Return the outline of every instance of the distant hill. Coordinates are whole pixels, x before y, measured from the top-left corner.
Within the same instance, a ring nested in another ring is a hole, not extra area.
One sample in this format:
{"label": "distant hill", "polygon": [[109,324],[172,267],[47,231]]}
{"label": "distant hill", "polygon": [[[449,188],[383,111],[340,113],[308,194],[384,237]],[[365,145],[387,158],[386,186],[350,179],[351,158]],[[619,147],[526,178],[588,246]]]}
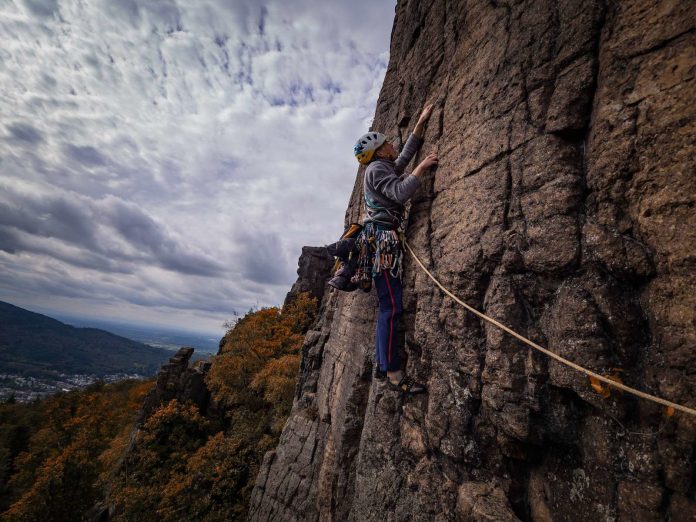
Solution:
{"label": "distant hill", "polygon": [[76,328],[46,316],[0,301],[0,372],[49,377],[61,372],[68,374],[94,374],[100,376],[117,373],[137,373],[143,375],[151,375],[172,355],[171,351],[153,347],[95,328]]}

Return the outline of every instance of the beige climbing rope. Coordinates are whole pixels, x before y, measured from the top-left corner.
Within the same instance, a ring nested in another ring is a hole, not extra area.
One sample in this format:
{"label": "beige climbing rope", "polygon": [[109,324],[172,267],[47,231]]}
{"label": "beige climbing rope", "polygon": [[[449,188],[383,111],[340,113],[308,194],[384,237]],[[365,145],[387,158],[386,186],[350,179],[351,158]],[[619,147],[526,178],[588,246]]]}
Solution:
{"label": "beige climbing rope", "polygon": [[681,405],[659,397],[638,390],[596,373],[562,357],[551,351],[537,344],[512,330],[494,319],[489,317],[470,306],[461,300],[441,284],[425,266],[414,252],[404,237],[403,242],[406,247],[417,263],[421,268],[435,283],[442,291],[468,310],[482,319],[494,325],[533,348],[565,365],[600,381],[607,385],[642,398],[688,414],[696,416],[696,409]]}

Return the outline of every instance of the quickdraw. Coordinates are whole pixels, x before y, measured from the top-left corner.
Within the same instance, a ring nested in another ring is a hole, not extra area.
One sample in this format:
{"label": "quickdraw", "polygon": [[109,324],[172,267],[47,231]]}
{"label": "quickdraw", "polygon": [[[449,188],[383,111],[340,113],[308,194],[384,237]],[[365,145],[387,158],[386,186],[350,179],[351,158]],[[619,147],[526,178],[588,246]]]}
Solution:
{"label": "quickdraw", "polygon": [[367,222],[356,241],[356,246],[359,252],[359,256],[356,271],[352,281],[360,285],[367,284],[374,277],[384,270],[389,270],[392,277],[401,277],[403,253],[401,246],[400,235],[398,230],[382,228],[373,222]]}

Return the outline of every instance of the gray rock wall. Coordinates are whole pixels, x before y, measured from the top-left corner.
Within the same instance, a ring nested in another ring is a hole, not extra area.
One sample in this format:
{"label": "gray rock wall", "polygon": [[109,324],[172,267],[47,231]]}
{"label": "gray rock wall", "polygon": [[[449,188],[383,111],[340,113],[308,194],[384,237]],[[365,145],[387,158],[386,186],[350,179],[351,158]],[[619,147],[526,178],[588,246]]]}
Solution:
{"label": "gray rock wall", "polygon": [[[415,196],[410,209],[409,242],[442,282],[467,302],[555,352],[602,374],[616,368],[626,384],[693,407],[696,403],[696,178],[694,174],[696,103],[696,3],[676,0],[503,0],[401,1],[397,4],[389,66],[376,110],[374,129],[406,139],[426,101],[437,101],[419,158],[437,149],[441,163]],[[536,353],[474,317],[442,294],[409,258],[404,267],[407,371],[428,383],[430,394],[405,401],[372,379],[376,294],[326,293],[321,320],[306,338],[297,398],[277,449],[266,455],[251,501],[250,520],[696,520],[695,421],[682,413],[668,419],[660,406],[616,393],[604,400],[590,387],[587,378]],[[346,220],[362,219],[362,173],[359,169]]]}

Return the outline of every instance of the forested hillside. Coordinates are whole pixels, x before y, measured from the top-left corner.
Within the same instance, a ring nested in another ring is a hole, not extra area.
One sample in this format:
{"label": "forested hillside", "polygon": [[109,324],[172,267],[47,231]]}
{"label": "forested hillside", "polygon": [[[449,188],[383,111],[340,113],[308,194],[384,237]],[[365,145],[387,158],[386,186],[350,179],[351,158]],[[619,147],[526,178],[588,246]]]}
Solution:
{"label": "forested hillside", "polygon": [[40,520],[80,520],[103,495],[103,487],[126,446],[135,416],[153,383],[152,379],[144,381],[126,381],[106,385],[98,383],[83,390],[57,395],[29,404],[7,402],[0,405],[0,511],[4,520],[13,521]]}
{"label": "forested hillside", "polygon": [[108,500],[110,519],[119,521],[142,520],[191,520],[214,521],[245,520],[248,502],[263,454],[275,446],[292,404],[304,333],[314,320],[317,301],[303,293],[281,309],[275,307],[249,312],[224,336],[220,352],[213,360],[205,379],[211,394],[210,401],[201,407],[174,399],[165,402],[144,420],[113,481]]}
{"label": "forested hillside", "polygon": [[0,512],[7,521],[51,520],[58,521],[90,520],[100,516],[122,521],[149,520],[243,520],[246,516],[249,498],[263,455],[275,446],[292,404],[304,335],[316,316],[316,299],[302,293],[283,306],[250,311],[225,334],[219,354],[205,365],[205,386],[211,391],[198,403],[177,396],[177,387],[185,386],[181,380],[168,380],[179,356],[175,356],[162,369],[157,381],[127,381],[116,384],[96,384],[85,390],[58,395],[29,404],[9,402],[0,405]]}
{"label": "forested hillside", "polygon": [[154,374],[162,363],[171,355],[170,351],[152,347],[95,328],[76,328],[41,314],[28,311],[5,302],[0,302],[0,368],[6,373],[15,373],[40,377],[51,377],[59,373],[72,374],[94,374],[100,376],[117,373],[135,373],[146,376]]}

